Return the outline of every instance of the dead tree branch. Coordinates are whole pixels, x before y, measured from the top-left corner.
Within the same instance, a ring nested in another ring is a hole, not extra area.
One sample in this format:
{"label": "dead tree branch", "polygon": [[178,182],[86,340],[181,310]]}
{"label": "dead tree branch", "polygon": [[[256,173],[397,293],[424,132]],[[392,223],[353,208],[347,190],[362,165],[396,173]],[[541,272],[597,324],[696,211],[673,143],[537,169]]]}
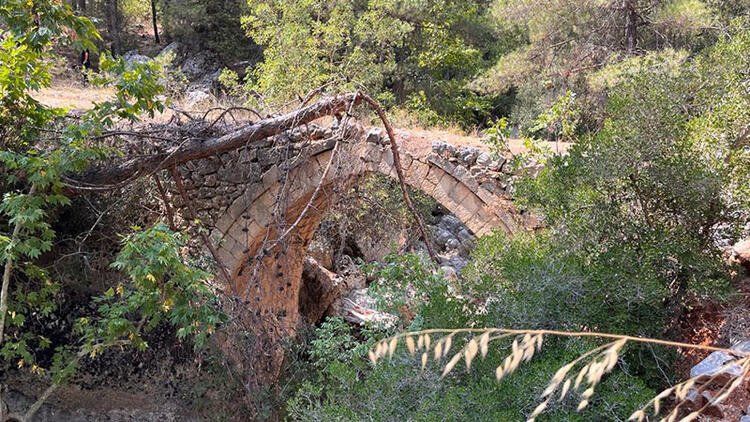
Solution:
{"label": "dead tree branch", "polygon": [[283,115],[259,121],[222,136],[206,140],[198,139],[189,139],[179,146],[167,149],[162,152],[142,157],[132,158],[115,165],[97,168],[68,178],[73,191],[108,190],[118,187],[129,180],[151,174],[156,171],[176,166],[191,161],[221,154],[243,147],[250,143],[260,141],[297,127],[302,126],[324,116],[328,116],[345,111],[352,102],[358,103],[361,98],[353,93],[322,99],[310,105]]}
{"label": "dead tree branch", "polygon": [[427,231],[421,218],[411,200],[407,187],[401,164],[400,155],[394,131],[387,117],[385,112],[379,103],[366,94],[360,93],[361,97],[375,111],[382,122],[388,135],[390,142],[390,146],[393,157],[393,164],[395,168],[406,205],[413,216],[418,226],[429,255],[436,266],[439,266],[439,262],[430,241]]}

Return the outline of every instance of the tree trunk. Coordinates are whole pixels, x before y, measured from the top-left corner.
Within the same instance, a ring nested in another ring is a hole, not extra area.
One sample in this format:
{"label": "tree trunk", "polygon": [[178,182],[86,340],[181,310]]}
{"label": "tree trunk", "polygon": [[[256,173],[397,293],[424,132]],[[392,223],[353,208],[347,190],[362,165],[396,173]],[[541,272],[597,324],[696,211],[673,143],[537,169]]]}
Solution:
{"label": "tree trunk", "polygon": [[107,0],[107,17],[109,34],[112,41],[111,48],[111,52],[113,56],[121,55],[121,37],[120,18],[118,0]]}
{"label": "tree trunk", "polygon": [[627,54],[630,55],[634,54],[637,44],[637,29],[638,23],[637,0],[624,0],[624,4],[623,4],[625,16],[625,45]]}
{"label": "tree trunk", "polygon": [[332,97],[327,97],[305,107],[283,115],[264,119],[219,137],[206,140],[194,139],[182,142],[180,146],[166,149],[162,152],[147,156],[129,159],[121,163],[91,169],[80,174],[71,175],[69,189],[74,192],[111,190],[124,185],[136,178],[150,175],[156,171],[180,165],[186,162],[220,154],[240,148],[250,143],[260,141],[294,128],[299,127],[325,116],[330,116],[346,111],[353,101],[357,106],[362,100],[362,96],[351,93]]}
{"label": "tree trunk", "polygon": [[151,0],[152,21],[154,34],[155,43],[159,45],[160,42],[157,23],[157,17],[156,0]]}
{"label": "tree trunk", "polygon": [[74,0],[74,4],[76,4],[76,9],[79,11],[85,12],[86,10],[86,0]]}

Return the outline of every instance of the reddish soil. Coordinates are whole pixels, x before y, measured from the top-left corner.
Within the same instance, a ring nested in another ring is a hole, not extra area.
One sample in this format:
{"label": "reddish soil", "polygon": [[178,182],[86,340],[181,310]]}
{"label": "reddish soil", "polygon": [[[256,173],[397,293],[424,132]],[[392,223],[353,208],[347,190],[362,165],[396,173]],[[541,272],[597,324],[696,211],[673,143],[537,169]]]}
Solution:
{"label": "reddish soil", "polygon": [[[750,338],[750,332],[746,328],[746,320],[750,319],[750,315],[737,315],[735,312],[750,309],[750,277],[746,277],[739,280],[735,287],[740,291],[740,296],[726,304],[706,303],[698,305],[685,315],[679,326],[680,337],[686,342],[696,344],[726,346],[729,339],[724,338],[728,332],[743,338]],[[723,417],[709,416],[702,416],[700,420],[706,422],[737,422],[748,411],[750,404],[750,380],[746,379],[744,383],[721,405],[723,412]],[[691,368],[709,355],[710,352],[694,350],[681,351],[683,358],[677,362],[674,369],[683,379],[687,379]]]}

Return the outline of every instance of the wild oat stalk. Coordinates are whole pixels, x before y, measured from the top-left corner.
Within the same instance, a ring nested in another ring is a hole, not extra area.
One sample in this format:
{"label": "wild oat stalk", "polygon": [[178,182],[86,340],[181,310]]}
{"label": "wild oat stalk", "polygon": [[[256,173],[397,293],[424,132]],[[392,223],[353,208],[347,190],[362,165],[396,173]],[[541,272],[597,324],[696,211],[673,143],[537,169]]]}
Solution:
{"label": "wild oat stalk", "polygon": [[[493,328],[474,329],[464,328],[460,329],[435,329],[404,333],[379,341],[368,353],[373,365],[386,356],[392,357],[402,339],[410,355],[421,353],[421,365],[424,370],[431,357],[436,362],[451,355],[451,348],[458,338],[463,341],[463,346],[454,353],[443,368],[442,377],[447,376],[463,358],[468,371],[474,359],[479,353],[483,359],[487,355],[490,342],[513,337],[510,352],[501,365],[496,368],[495,375],[498,381],[513,373],[521,363],[530,360],[542,347],[544,336],[589,337],[608,339],[612,341],[584,353],[558,370],[541,396],[541,401],[526,421],[532,422],[543,412],[555,398],[560,402],[572,391],[581,391],[577,410],[580,411],[587,407],[602,377],[616,366],[621,349],[629,342],[659,344],[674,347],[726,352],[735,358],[719,369],[718,373],[696,388],[698,377],[691,378],[663,391],[631,415],[628,420],[642,422],[651,408],[655,416],[659,415],[662,401],[671,397],[675,399],[675,406],[660,422],[676,422],[681,408],[686,402],[688,391],[695,387],[699,394],[721,376],[729,376],[729,380],[722,385],[717,395],[701,408],[680,419],[679,422],[695,421],[704,410],[725,400],[750,375],[750,353],[734,350],[647,338],[594,332],[570,332],[547,330],[517,330]],[[735,366],[741,368],[740,375],[734,377],[725,370]]]}

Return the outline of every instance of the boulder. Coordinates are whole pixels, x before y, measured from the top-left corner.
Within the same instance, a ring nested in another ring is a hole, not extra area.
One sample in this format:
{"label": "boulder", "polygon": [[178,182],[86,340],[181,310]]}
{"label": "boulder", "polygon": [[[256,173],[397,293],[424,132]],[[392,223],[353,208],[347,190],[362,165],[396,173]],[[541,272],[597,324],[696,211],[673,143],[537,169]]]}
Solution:
{"label": "boulder", "polygon": [[136,63],[140,64],[148,62],[151,58],[147,56],[141,54],[136,50],[132,50],[123,54],[122,57],[127,63],[132,64]]}
{"label": "boulder", "polygon": [[449,240],[455,239],[455,236],[449,231],[439,226],[435,235],[435,242],[439,247],[444,248]]}
{"label": "boulder", "polygon": [[170,54],[174,54],[174,58],[172,62],[173,65],[176,65],[181,62],[184,57],[181,52],[182,50],[182,46],[179,42],[175,41],[166,46],[165,48],[161,50],[157,57],[161,58]]}
{"label": "boulder", "polygon": [[463,223],[455,216],[451,214],[446,214],[441,217],[437,225],[444,228],[452,233],[457,233],[464,227]]}
{"label": "boulder", "polygon": [[459,249],[460,245],[460,242],[455,238],[453,237],[447,240],[445,244],[445,248],[449,251],[455,250]]}
{"label": "boulder", "polygon": [[[716,384],[726,382],[730,379],[742,375],[742,369],[739,365],[730,363],[736,358],[725,352],[718,351],[712,353],[705,359],[691,369],[690,374],[690,378],[699,377],[699,381],[705,382],[716,374],[722,374],[715,379]],[[744,341],[732,347],[731,349],[746,352],[750,351],[750,341]]]}
{"label": "boulder", "polygon": [[200,103],[209,102],[216,97],[220,89],[219,78],[221,74],[221,70],[217,70],[212,73],[207,74],[196,80],[191,83],[186,90],[185,95],[185,99],[188,106],[194,106]]}
{"label": "boulder", "polygon": [[200,79],[206,75],[214,73],[222,68],[218,55],[209,50],[205,50],[189,57],[182,63],[181,68],[182,72],[188,80],[193,81]]}

